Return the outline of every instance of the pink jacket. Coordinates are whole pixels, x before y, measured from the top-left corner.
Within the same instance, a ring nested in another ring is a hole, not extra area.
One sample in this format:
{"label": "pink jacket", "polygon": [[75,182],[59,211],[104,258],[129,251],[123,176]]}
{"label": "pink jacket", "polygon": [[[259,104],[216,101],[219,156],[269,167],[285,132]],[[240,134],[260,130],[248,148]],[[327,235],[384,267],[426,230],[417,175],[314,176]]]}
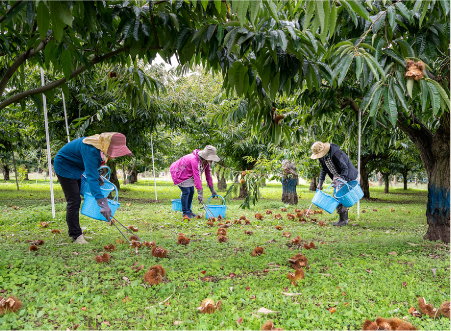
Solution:
{"label": "pink jacket", "polygon": [[[192,154],[189,154],[184,156],[175,162],[171,164],[170,169],[171,176],[174,183],[174,185],[178,185],[191,177],[195,178],[194,179],[194,183],[197,190],[202,189],[201,176],[201,163],[200,159],[198,155],[199,149],[195,149]],[[213,181],[211,175],[210,165],[208,163],[205,167],[205,174],[207,182],[209,187],[213,185]]]}

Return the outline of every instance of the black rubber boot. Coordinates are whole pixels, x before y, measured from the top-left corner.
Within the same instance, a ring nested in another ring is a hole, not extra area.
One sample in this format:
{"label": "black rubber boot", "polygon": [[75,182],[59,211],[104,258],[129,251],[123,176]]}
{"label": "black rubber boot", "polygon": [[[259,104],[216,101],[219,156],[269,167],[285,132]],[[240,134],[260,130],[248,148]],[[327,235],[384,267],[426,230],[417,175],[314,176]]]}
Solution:
{"label": "black rubber boot", "polygon": [[348,220],[348,211],[346,208],[346,211],[339,214],[339,221],[331,224],[334,226],[345,226],[349,225]]}

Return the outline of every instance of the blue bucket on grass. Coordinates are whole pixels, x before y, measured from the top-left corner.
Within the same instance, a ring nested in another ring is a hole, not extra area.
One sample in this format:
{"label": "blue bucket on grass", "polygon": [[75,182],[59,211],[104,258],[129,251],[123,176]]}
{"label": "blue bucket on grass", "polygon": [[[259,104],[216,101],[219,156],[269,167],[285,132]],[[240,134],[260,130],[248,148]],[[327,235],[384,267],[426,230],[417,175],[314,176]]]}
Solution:
{"label": "blue bucket on grass", "polygon": [[354,180],[348,183],[340,179],[339,180],[345,184],[339,190],[335,192],[335,198],[344,206],[348,208],[352,206],[358,202],[364,195],[364,194],[357,180]]}
{"label": "blue bucket on grass", "polygon": [[[316,192],[312,200],[312,203],[316,205],[318,207],[324,210],[330,214],[334,211],[339,204],[338,200],[336,199],[332,196],[320,190],[316,190]],[[330,185],[327,190],[328,193],[332,185]]]}
{"label": "blue bucket on grass", "polygon": [[[171,200],[172,202],[172,211],[178,211],[182,212],[182,208],[181,199],[173,199]],[[190,208],[191,209],[192,207],[192,203],[191,201]]]}
{"label": "blue bucket on grass", "polygon": [[224,204],[222,205],[210,205],[208,204],[210,200],[213,196],[209,196],[211,197],[207,200],[207,204],[205,205],[209,208],[206,211],[206,218],[212,217],[209,211],[213,214],[213,217],[217,218],[220,214],[222,217],[223,218],[225,218],[226,209],[227,209],[226,203],[224,198],[222,196],[218,195],[215,196],[222,198]]}
{"label": "blue bucket on grass", "polygon": [[[99,171],[103,169],[107,169],[108,173],[107,174],[108,178],[101,176],[102,177],[104,181],[104,185],[100,186],[101,191],[104,197],[108,197],[111,192],[116,188],[114,184],[109,181],[111,173],[111,169],[107,166],[103,166],[97,169],[99,170]],[[85,193],[91,193],[90,190],[86,175],[87,174],[83,173],[81,178],[80,195],[84,197]]]}
{"label": "blue bucket on grass", "polygon": [[[85,193],[84,201],[81,210],[81,214],[97,220],[107,221],[105,217],[100,213],[101,207],[97,205],[96,199],[89,193]],[[113,200],[107,198],[108,204],[111,210],[111,215],[114,216],[115,212],[119,208],[120,204],[118,201],[118,192],[116,187],[114,187],[116,195]]]}

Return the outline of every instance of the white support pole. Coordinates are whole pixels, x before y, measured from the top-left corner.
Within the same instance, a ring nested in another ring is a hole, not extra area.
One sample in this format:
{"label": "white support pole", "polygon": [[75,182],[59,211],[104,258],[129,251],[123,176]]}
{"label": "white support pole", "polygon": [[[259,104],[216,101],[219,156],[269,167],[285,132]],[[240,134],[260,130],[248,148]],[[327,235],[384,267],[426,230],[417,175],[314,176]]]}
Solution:
{"label": "white support pole", "polygon": [[67,117],[66,108],[64,92],[62,92],[62,96],[63,104],[64,113],[66,129],[68,144],[70,141],[69,130],[68,125],[68,121]]}
{"label": "white support pole", "polygon": [[[359,130],[358,137],[358,176],[357,180],[360,185],[360,170],[361,164],[360,160],[361,156],[361,112],[359,109],[358,120],[358,132]],[[359,218],[360,212],[360,201],[358,201],[357,204],[357,218]]]}
{"label": "white support pole", "polygon": [[153,172],[154,179],[155,195],[155,200],[159,200],[157,198],[156,181],[155,175],[154,158],[153,147],[153,143],[152,134],[151,137],[151,144],[152,156]]}
{"label": "white support pole", "polygon": [[[42,94],[43,100],[44,115],[45,123],[46,142],[47,146],[47,156],[49,175],[50,187],[51,195],[52,215],[54,219],[55,217],[55,213],[54,194],[53,189],[52,172],[51,153],[50,148],[49,133],[48,122],[47,111],[46,98],[45,94]],[[41,83],[43,87],[44,85],[44,72],[42,66],[41,68]]]}

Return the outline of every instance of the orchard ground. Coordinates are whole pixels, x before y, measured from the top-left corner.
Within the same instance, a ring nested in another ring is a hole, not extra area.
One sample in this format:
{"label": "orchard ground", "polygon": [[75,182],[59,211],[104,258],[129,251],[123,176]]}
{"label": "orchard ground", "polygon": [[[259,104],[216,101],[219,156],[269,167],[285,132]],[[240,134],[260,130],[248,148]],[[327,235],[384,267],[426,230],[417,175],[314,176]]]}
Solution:
{"label": "orchard ground", "polygon": [[[141,248],[138,254],[124,244],[118,244],[109,263],[96,263],[93,257],[104,253],[103,246],[122,238],[118,231],[104,222],[81,216],[81,225],[92,239],[88,245],[70,244],[65,223],[65,202],[60,186],[55,182],[56,218],[52,220],[48,182],[23,182],[19,192],[12,180],[0,187],[0,296],[14,295],[23,301],[23,309],[0,317],[0,329],[74,329],[77,324],[79,329],[258,329],[267,320],[284,329],[360,329],[365,319],[396,317],[406,318],[419,329],[432,330],[450,329],[450,320],[445,318],[413,317],[407,312],[411,306],[418,309],[417,297],[421,296],[436,307],[450,298],[450,245],[422,240],[427,228],[425,217],[427,190],[392,188],[389,194],[383,194],[383,187],[371,188],[372,201],[361,201],[361,209],[366,210],[357,221],[356,206],[350,209],[350,227],[334,228],[330,223],[337,220],[337,214],[317,214],[312,217],[325,222],[326,226],[288,220],[284,211],[282,220],[276,220],[269,214],[261,221],[255,219],[254,214],[268,210],[279,213],[280,208],[287,207],[289,212],[309,207],[313,192],[308,191],[308,185],[300,185],[297,189],[301,197],[297,206],[286,206],[280,201],[282,192],[281,184],[273,183],[262,189],[262,197],[252,210],[240,210],[240,200],[229,201],[225,220],[233,220],[244,214],[251,221],[252,225],[233,225],[227,229],[228,243],[218,243],[216,236],[217,227],[207,227],[205,218],[183,221],[180,212],[172,212],[170,200],[180,197],[180,190],[161,178],[157,182],[158,202],[154,201],[153,182],[142,181],[132,185],[124,185],[119,198],[121,205],[115,216],[124,224],[138,226],[141,240],[154,241],[169,251],[167,258],[154,258],[148,248]],[[287,259],[297,253],[303,253],[308,259],[310,266],[296,288],[286,277],[291,270]],[[168,272],[163,282],[153,287],[144,283],[143,276],[147,268],[160,263]],[[223,301],[223,309],[210,315],[200,314],[196,308],[206,298]],[[188,246],[177,245],[177,236],[181,231],[192,239]],[[28,240],[45,240],[37,252],[30,252]],[[252,258],[251,253],[256,246],[264,247],[264,255]],[[298,234],[303,241],[298,247],[289,243]],[[315,242],[317,249],[306,250],[302,244]],[[268,315],[256,313],[262,307],[275,312]],[[205,215],[194,197],[194,210]],[[145,266],[139,272],[131,269],[135,264]],[[51,222],[48,228],[40,228],[39,222]],[[63,233],[53,236],[51,229],[59,229]],[[293,235],[288,239],[282,236],[284,230]],[[244,235],[245,230],[254,231],[252,236]],[[283,232],[274,228],[281,224]],[[335,307],[335,314],[328,310]]]}

